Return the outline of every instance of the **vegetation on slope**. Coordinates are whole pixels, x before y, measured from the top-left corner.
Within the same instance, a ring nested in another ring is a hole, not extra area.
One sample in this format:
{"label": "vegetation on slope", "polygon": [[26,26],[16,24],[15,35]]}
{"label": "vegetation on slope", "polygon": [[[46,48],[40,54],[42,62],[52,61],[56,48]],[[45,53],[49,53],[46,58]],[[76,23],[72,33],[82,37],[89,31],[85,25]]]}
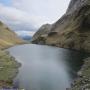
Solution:
{"label": "vegetation on slope", "polygon": [[0,49],[8,48],[9,47],[17,44],[21,44],[25,42],[22,40],[12,31],[5,25],[1,22],[0,23]]}
{"label": "vegetation on slope", "polygon": [[13,80],[13,78],[17,75],[18,69],[20,65],[20,63],[18,63],[12,56],[11,57],[9,53],[3,50],[4,49],[10,47],[14,45],[26,43],[24,41],[19,38],[18,37],[15,33],[11,31],[8,27],[1,22],[0,23],[0,89],[3,88],[12,88]]}
{"label": "vegetation on slope", "polygon": [[[62,18],[57,21],[57,22],[53,24],[51,29],[49,30],[47,34],[45,33],[41,33],[38,37],[32,40],[34,42],[32,43],[36,43],[40,44],[40,42],[43,42],[43,44],[52,45],[60,47],[69,48],[71,49],[82,50],[90,52],[90,1],[88,0],[80,1],[82,0],[72,0],[70,5],[67,11]],[[46,37],[41,37],[45,35],[46,35]],[[34,34],[34,36],[33,39],[35,36]],[[41,31],[43,32],[43,30]],[[73,8],[70,8],[71,7]]]}
{"label": "vegetation on slope", "polygon": [[18,69],[20,65],[21,64],[16,61],[15,60],[12,56],[10,56],[8,52],[2,51],[0,51],[0,88],[11,87],[12,87],[13,79],[16,75],[18,73]]}

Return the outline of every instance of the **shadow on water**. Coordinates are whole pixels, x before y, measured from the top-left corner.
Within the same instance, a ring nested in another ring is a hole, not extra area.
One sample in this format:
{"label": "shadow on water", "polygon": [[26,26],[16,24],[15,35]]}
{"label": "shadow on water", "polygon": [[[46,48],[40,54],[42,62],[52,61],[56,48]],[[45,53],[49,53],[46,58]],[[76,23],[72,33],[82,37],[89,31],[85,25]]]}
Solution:
{"label": "shadow on water", "polygon": [[66,88],[69,88],[72,81],[76,76],[76,72],[80,69],[82,64],[83,64],[83,60],[85,57],[85,53],[80,52],[76,51],[70,50],[59,48],[47,46],[36,45],[32,44],[29,45],[25,44],[27,45],[22,45],[10,48],[10,49],[7,50],[10,51],[11,55],[15,57],[18,61],[22,63],[22,67],[20,68],[19,73],[15,79],[14,82],[15,86],[21,88],[25,88],[27,90],[66,90]]}

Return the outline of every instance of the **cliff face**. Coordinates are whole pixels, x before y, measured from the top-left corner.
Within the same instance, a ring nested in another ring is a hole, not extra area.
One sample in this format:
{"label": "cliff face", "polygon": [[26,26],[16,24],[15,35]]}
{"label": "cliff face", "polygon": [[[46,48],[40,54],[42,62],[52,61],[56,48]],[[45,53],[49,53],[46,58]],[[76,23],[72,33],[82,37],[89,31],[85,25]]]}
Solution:
{"label": "cliff face", "polygon": [[[55,23],[54,23],[49,31],[47,31],[47,33],[42,33],[42,35],[37,34],[40,35],[36,38],[32,40],[34,42],[32,43],[36,43],[40,44],[40,42],[44,42],[42,44],[54,45],[55,46],[61,47],[74,49],[79,50],[83,50],[89,52],[90,52],[90,0],[71,0],[70,4],[65,14]],[[45,35],[45,37],[41,37],[44,35]],[[43,30],[41,31],[43,32]],[[34,36],[35,38],[35,35]]]}
{"label": "cliff face", "polygon": [[1,22],[0,23],[0,49],[3,49],[14,45],[24,43],[24,41],[22,40],[12,31],[5,25]]}

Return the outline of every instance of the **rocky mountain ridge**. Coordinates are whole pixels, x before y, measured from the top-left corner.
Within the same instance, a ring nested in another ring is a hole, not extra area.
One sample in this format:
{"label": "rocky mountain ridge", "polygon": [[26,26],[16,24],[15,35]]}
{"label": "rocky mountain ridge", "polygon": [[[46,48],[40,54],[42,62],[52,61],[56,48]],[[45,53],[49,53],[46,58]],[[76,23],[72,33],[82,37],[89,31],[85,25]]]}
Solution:
{"label": "rocky mountain ridge", "polygon": [[[90,29],[89,31],[90,27],[90,1],[88,0],[72,0],[68,9],[67,10],[67,11],[56,23],[52,24],[52,27],[49,31],[46,27],[47,32],[48,30],[47,34],[45,33],[44,32],[39,35],[39,33],[37,38],[35,38],[34,37],[37,37],[35,36],[36,34],[37,36],[37,31],[36,33],[34,36],[32,42],[34,43],[38,43],[39,45],[42,41],[42,44],[52,45],[60,47],[69,48],[79,50],[90,51]],[[44,36],[46,37],[41,37]]]}

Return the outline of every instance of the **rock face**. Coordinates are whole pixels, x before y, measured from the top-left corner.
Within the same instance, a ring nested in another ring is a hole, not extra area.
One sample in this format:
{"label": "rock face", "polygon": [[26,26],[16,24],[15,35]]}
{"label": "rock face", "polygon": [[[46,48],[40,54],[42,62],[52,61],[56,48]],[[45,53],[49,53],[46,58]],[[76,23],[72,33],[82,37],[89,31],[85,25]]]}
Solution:
{"label": "rock face", "polygon": [[[90,0],[71,0],[70,4],[66,12],[57,22],[52,25],[52,28],[50,25],[49,31],[47,28],[44,30],[48,32],[46,33],[43,32],[44,31],[42,28],[33,36],[37,38],[32,39],[33,43],[38,43],[39,45],[41,41],[42,43],[43,44],[52,45],[60,47],[69,48],[79,50],[83,50],[89,52],[90,52]],[[37,35],[38,37],[35,36]],[[43,31],[41,32],[39,31]]]}
{"label": "rock face", "polygon": [[[44,42],[45,36],[46,38],[51,29],[52,25],[48,24],[46,24],[40,27],[40,28],[35,34],[32,39],[33,44],[34,43],[38,43],[43,44]],[[41,39],[43,40],[40,40]]]}
{"label": "rock face", "polygon": [[19,44],[26,43],[22,40],[12,31],[5,25],[1,22],[0,23],[0,49],[3,49],[14,45]]}

